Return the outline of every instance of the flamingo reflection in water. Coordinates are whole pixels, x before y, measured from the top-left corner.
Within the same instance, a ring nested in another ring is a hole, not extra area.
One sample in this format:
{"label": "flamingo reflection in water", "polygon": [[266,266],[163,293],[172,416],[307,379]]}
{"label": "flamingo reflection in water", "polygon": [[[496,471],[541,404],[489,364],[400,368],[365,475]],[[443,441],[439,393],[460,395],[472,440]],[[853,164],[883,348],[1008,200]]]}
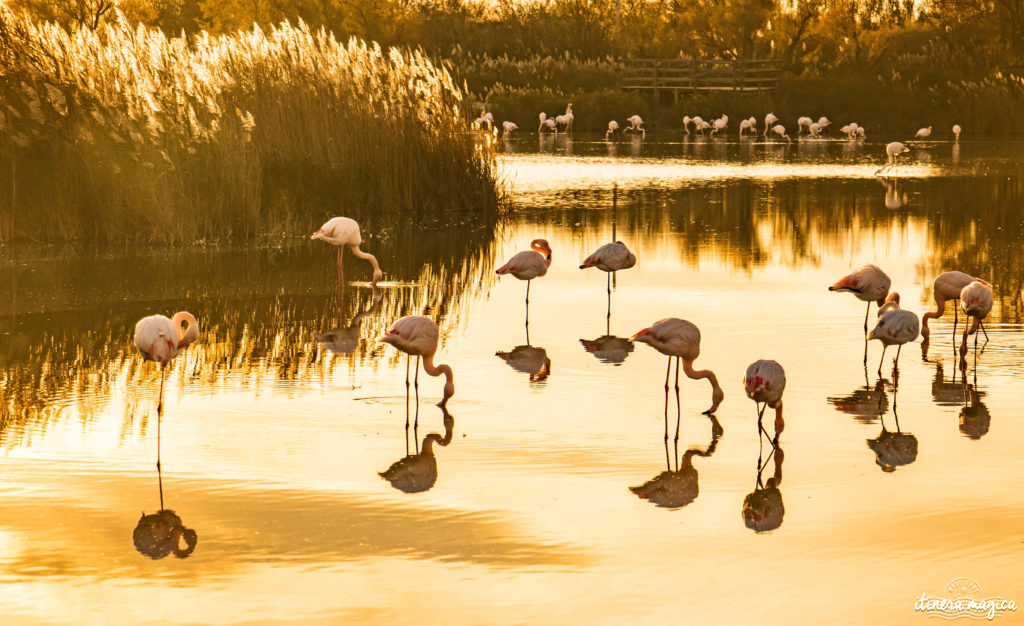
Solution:
{"label": "flamingo reflection in water", "polygon": [[[451,442],[453,435],[454,420],[444,406],[441,407],[445,432],[443,437],[435,432],[425,436],[420,446],[414,448],[413,453],[409,452],[408,411],[408,396],[407,394],[406,439],[406,456],[392,464],[387,470],[378,473],[382,478],[390,483],[392,487],[406,493],[417,493],[427,491],[435,485],[437,477],[437,463],[433,448],[434,444],[447,447]],[[413,434],[414,447],[419,443],[417,429],[414,425]],[[418,424],[418,404],[416,423]]]}
{"label": "flamingo reflection in water", "polygon": [[367,309],[356,314],[346,326],[343,320],[342,313],[342,306],[344,294],[344,286],[339,287],[338,319],[339,323],[338,327],[324,333],[314,333],[314,338],[333,354],[348,354],[354,352],[358,347],[361,334],[361,324],[363,319],[375,313],[382,299],[382,292],[375,284],[372,288],[371,304]]}
{"label": "flamingo reflection in water", "polygon": [[176,558],[187,558],[195,549],[198,541],[197,534],[194,530],[185,527],[181,519],[174,511],[165,508],[162,484],[162,472],[160,459],[162,407],[158,407],[157,467],[160,507],[157,512],[148,515],[143,512],[133,532],[133,543],[138,552],[154,560],[161,559],[173,553]]}
{"label": "flamingo reflection in water", "polygon": [[918,440],[913,434],[902,432],[899,422],[896,397],[898,390],[894,385],[893,390],[893,417],[896,427],[896,431],[891,431],[886,428],[884,414],[878,415],[883,429],[876,438],[866,440],[867,445],[876,455],[875,463],[886,473],[894,472],[897,467],[907,465],[915,461],[918,453]]}
{"label": "flamingo reflection in water", "polygon": [[[759,455],[755,489],[744,498],[741,511],[745,526],[758,533],[767,532],[777,529],[781,526],[785,512],[780,486],[782,481],[782,468],[784,457],[784,453],[781,447],[774,444],[768,456],[762,462],[761,451]],[[771,460],[774,460],[774,473],[767,481],[763,481],[763,473]],[[759,440],[763,441],[759,432]]]}
{"label": "flamingo reflection in water", "polygon": [[153,360],[161,365],[161,380],[158,404],[158,414],[162,409],[164,382],[167,363],[199,337],[198,325],[195,317],[190,312],[182,311],[177,313],[171,318],[161,315],[153,315],[140,319],[135,325],[134,343],[144,360]]}
{"label": "flamingo reflection in water", "polygon": [[444,395],[438,405],[444,407],[454,393],[454,378],[452,368],[446,364],[434,365],[434,358],[438,345],[439,331],[435,321],[423,316],[405,316],[396,321],[378,341],[390,344],[407,354],[406,388],[408,395],[409,381],[409,367],[411,356],[417,356],[415,379],[416,400],[418,405],[418,376],[420,359],[422,358],[424,372],[433,377],[445,375]]}
{"label": "flamingo reflection in water", "polygon": [[[666,470],[641,485],[630,487],[630,491],[639,497],[652,503],[659,508],[678,509],[694,501],[699,494],[699,475],[693,464],[693,456],[709,457],[714,453],[719,439],[725,432],[715,416],[709,416],[711,427],[711,440],[706,449],[691,447],[682,456],[681,465],[678,454],[679,420],[677,412],[677,423],[673,449],[670,456],[667,434],[667,427],[668,414],[666,409],[665,415],[666,435],[664,443],[666,458]],[[673,458],[676,463],[673,470]],[[668,395],[666,391],[666,408]],[[677,408],[679,404],[677,391]]]}
{"label": "flamingo reflection in water", "polygon": [[880,378],[873,386],[869,381],[868,369],[865,365],[864,371],[865,385],[856,389],[848,395],[836,396],[831,396],[827,399],[828,403],[833,405],[838,411],[852,416],[859,422],[866,424],[873,423],[878,420],[879,416],[887,412],[889,407],[889,400],[885,390],[885,380]]}
{"label": "flamingo reflection in water", "polygon": [[371,285],[376,285],[383,276],[382,272],[374,255],[364,252],[360,248],[362,242],[359,224],[352,219],[347,217],[334,217],[322,225],[310,238],[323,240],[338,247],[337,256],[338,283],[344,282],[343,259],[344,248],[348,246],[356,257],[369,261],[373,269],[373,274]]}

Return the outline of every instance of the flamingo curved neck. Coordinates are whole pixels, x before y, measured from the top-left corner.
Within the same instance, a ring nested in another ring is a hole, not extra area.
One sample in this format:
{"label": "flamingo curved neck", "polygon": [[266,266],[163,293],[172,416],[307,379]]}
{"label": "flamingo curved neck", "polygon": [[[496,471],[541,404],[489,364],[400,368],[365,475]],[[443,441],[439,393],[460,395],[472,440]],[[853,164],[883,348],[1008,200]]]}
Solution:
{"label": "flamingo curved neck", "polygon": [[363,251],[360,249],[359,245],[353,245],[351,248],[352,252],[355,256],[369,261],[373,268],[375,277],[380,274],[382,274],[378,263],[374,255]]}
{"label": "flamingo curved neck", "polygon": [[[197,339],[199,334],[197,321],[193,315],[187,312],[178,312],[173,316],[172,321],[176,328],[178,333],[177,344],[178,348],[185,347]],[[185,329],[182,328],[182,323],[185,323]]]}
{"label": "flamingo curved neck", "polygon": [[446,364],[442,364],[435,366],[433,362],[434,356],[433,354],[429,355],[425,355],[422,357],[422,361],[425,372],[430,375],[435,377],[439,376],[443,373],[446,378],[446,384],[453,384],[453,372],[450,366]]}
{"label": "flamingo curved neck", "polygon": [[720,392],[721,390],[717,378],[713,372],[709,370],[694,370],[692,367],[692,361],[683,358],[683,369],[688,377],[695,380],[705,378],[709,380],[715,392]]}

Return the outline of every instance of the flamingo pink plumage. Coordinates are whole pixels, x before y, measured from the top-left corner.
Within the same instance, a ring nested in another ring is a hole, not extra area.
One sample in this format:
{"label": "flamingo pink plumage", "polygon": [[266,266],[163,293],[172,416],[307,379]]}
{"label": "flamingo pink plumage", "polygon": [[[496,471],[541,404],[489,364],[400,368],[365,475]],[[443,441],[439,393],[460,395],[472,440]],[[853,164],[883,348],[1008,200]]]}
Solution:
{"label": "flamingo pink plumage", "polygon": [[870,311],[870,303],[874,301],[881,307],[886,299],[891,285],[891,280],[881,269],[874,265],[868,264],[841,279],[836,283],[829,287],[829,291],[853,293],[859,300],[868,302],[864,326],[865,334],[868,328],[868,315]]}
{"label": "flamingo pink plumage", "polygon": [[700,331],[695,325],[688,321],[676,318],[665,318],[637,333],[631,338],[637,342],[646,343],[669,358],[665,384],[667,391],[672,359],[674,356],[677,361],[676,376],[676,386],[678,390],[678,376],[681,359],[683,370],[688,377],[695,380],[707,378],[712,385],[712,406],[703,413],[714,414],[724,397],[724,393],[719,385],[715,374],[709,370],[694,371],[692,367],[693,362],[700,354]]}
{"label": "flamingo pink plumage", "polygon": [[954,331],[958,318],[959,299],[962,290],[977,279],[967,274],[959,271],[950,271],[941,274],[934,279],[933,286],[933,298],[936,304],[936,311],[923,313],[922,322],[922,336],[928,339],[930,332],[927,320],[940,318],[944,313],[945,305],[948,300],[954,300],[954,312],[955,316]]}
{"label": "flamingo pink plumage", "polygon": [[552,257],[552,251],[547,241],[543,239],[536,239],[531,242],[531,250],[523,251],[516,254],[504,265],[496,270],[497,275],[511,274],[516,278],[527,281],[526,302],[528,307],[530,282],[535,278],[545,275],[551,263]]}
{"label": "flamingo pink plumage", "polygon": [[978,278],[962,289],[960,297],[960,307],[968,318],[973,317],[973,321],[969,326],[965,326],[962,345],[960,350],[961,360],[965,358],[967,347],[967,338],[969,334],[975,334],[975,359],[977,351],[977,332],[979,328],[984,329],[983,322],[993,307],[993,292],[990,284]]}
{"label": "flamingo pink plumage", "polygon": [[314,239],[320,239],[339,247],[337,255],[337,264],[339,275],[339,280],[343,280],[343,252],[345,246],[349,246],[355,256],[369,261],[373,268],[373,277],[370,285],[375,285],[383,277],[382,272],[374,255],[361,251],[360,246],[362,242],[360,230],[357,222],[350,218],[344,217],[334,217],[327,222],[309,238]]}
{"label": "flamingo pink plumage", "polygon": [[777,362],[773,360],[758,360],[747,367],[743,382],[746,395],[758,404],[765,403],[758,411],[758,430],[764,430],[761,421],[766,406],[774,409],[776,413],[775,426],[775,436],[772,441],[777,445],[779,437],[784,427],[784,423],[782,415],[782,397],[786,384],[786,379],[783,367]]}
{"label": "flamingo pink plumage", "polygon": [[612,272],[633,267],[636,262],[636,258],[621,241],[617,241],[603,245],[583,261],[579,268],[583,269],[594,267],[606,272]]}
{"label": "flamingo pink plumage", "polygon": [[879,316],[875,327],[867,336],[867,340],[878,339],[883,345],[883,350],[878,372],[880,377],[885,351],[891,345],[898,345],[897,355],[894,361],[894,373],[898,372],[898,359],[903,344],[913,341],[918,337],[920,330],[919,320],[916,314],[899,308],[900,294],[893,292],[879,310]]}
{"label": "flamingo pink plumage", "polygon": [[152,315],[140,319],[135,326],[134,343],[145,360],[152,360],[161,364],[161,383],[158,404],[158,412],[162,412],[162,398],[166,363],[176,356],[180,351],[198,338],[199,332],[196,318],[189,312],[182,311],[174,314],[173,319],[162,315]]}
{"label": "flamingo pink plumage", "polygon": [[396,321],[378,341],[390,344],[407,354],[407,367],[406,386],[408,387],[409,356],[417,356],[417,362],[415,384],[418,391],[418,381],[419,361],[422,356],[424,372],[432,376],[445,375],[444,395],[439,405],[444,407],[449,398],[454,394],[454,380],[452,368],[446,364],[434,365],[433,361],[438,345],[439,331],[435,321],[423,316],[405,316]]}

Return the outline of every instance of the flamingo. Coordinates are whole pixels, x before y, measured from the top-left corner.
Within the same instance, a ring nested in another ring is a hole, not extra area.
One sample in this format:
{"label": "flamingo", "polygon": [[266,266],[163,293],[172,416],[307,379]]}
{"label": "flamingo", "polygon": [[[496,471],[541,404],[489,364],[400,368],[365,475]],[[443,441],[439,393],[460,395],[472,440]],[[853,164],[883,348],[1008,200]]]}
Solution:
{"label": "flamingo", "polygon": [[547,115],[544,111],[539,114],[539,122],[538,133],[542,133],[546,125],[547,119]]}
{"label": "flamingo", "polygon": [[509,138],[512,132],[519,130],[518,124],[510,121],[503,121],[503,126],[504,138]]}
{"label": "flamingo", "polygon": [[709,370],[694,371],[692,367],[693,362],[700,354],[700,331],[695,325],[688,321],[676,318],[665,318],[638,332],[632,337],[633,341],[646,343],[669,358],[665,384],[666,392],[668,388],[669,373],[671,369],[672,357],[676,358],[676,386],[678,390],[678,376],[681,359],[683,370],[690,379],[708,379],[712,387],[712,406],[703,413],[710,415],[716,411],[724,398],[724,393],[720,386],[714,373]]}
{"label": "flamingo", "polygon": [[406,439],[407,455],[394,463],[386,471],[377,473],[381,478],[389,482],[391,486],[406,493],[417,493],[426,491],[433,487],[437,478],[437,463],[433,448],[434,444],[444,447],[451,443],[453,434],[454,418],[442,407],[445,432],[444,437],[436,433],[431,433],[425,436],[419,450],[413,454],[408,454],[408,439]]}
{"label": "flamingo", "polygon": [[857,133],[859,128],[860,128],[858,124],[852,121],[851,123],[841,127],[840,130],[842,133],[846,134],[849,139],[853,139]]}
{"label": "flamingo", "polygon": [[713,124],[713,128],[711,134],[713,135],[718,132],[726,130],[728,120],[728,116],[723,114],[719,119],[714,120]]}
{"label": "flamingo", "polygon": [[136,322],[134,341],[144,360],[156,361],[161,367],[161,383],[158,404],[158,413],[162,412],[162,401],[166,364],[184,348],[199,338],[199,331],[196,319],[190,312],[180,311],[171,318],[158,314],[145,317]]}
{"label": "flamingo", "polygon": [[549,133],[557,133],[557,123],[555,119],[546,119],[543,123],[543,127],[546,128]]}
{"label": "flamingo", "polygon": [[606,132],[606,140],[609,140],[619,129],[619,123],[615,120],[611,120],[608,124],[608,128]]}
{"label": "flamingo", "polygon": [[695,134],[699,134],[703,129],[708,127],[708,125],[700,116],[696,116],[690,119],[693,124],[694,124]]}
{"label": "flamingo", "polygon": [[774,445],[778,445],[779,436],[784,428],[784,423],[782,415],[782,397],[786,383],[784,368],[777,362],[773,360],[758,360],[748,366],[743,381],[744,387],[747,397],[755,401],[756,405],[765,404],[758,408],[758,427],[760,432],[764,430],[761,420],[766,406],[774,409],[776,413],[775,424],[775,436],[772,440]]}
{"label": "flamingo", "polygon": [[963,272],[957,271],[948,271],[936,277],[933,283],[933,297],[936,304],[936,311],[924,313],[922,317],[922,335],[926,340],[930,334],[928,323],[929,319],[939,319],[944,313],[946,300],[954,300],[954,336],[957,322],[960,296],[962,290],[977,279]]}
{"label": "flamingo", "polygon": [[739,134],[742,138],[744,131],[750,130],[751,123],[751,119],[745,119],[740,121],[739,128]]}
{"label": "flamingo", "polygon": [[574,115],[572,111],[572,103],[568,103],[564,116],[566,123],[566,133],[571,132],[574,119]]}
{"label": "flamingo", "polygon": [[701,119],[697,125],[699,132],[703,135],[705,131],[711,128],[711,124]]}
{"label": "flamingo", "polygon": [[633,267],[636,262],[636,258],[620,240],[602,246],[584,260],[579,269],[594,267],[606,272],[612,272]]}
{"label": "flamingo", "polygon": [[856,130],[856,135],[860,138],[864,138],[865,136],[865,129],[862,127],[858,127]]}
{"label": "flamingo", "polygon": [[829,287],[829,291],[838,292],[851,292],[860,300],[868,303],[865,317],[864,330],[866,334],[868,325],[868,315],[870,311],[870,303],[874,301],[882,308],[891,286],[891,280],[881,269],[874,265],[868,264],[841,279],[836,283]]}
{"label": "flamingo", "polygon": [[915,134],[915,138],[921,138],[923,139],[929,137],[932,131],[932,127],[930,126],[925,128],[920,128]]}
{"label": "flamingo", "polygon": [[798,136],[802,134],[804,127],[807,127],[809,133],[810,131],[810,127],[813,121],[811,117],[803,116],[798,118],[798,129],[797,134]]}
{"label": "flamingo", "polygon": [[748,118],[749,123],[749,127],[751,134],[756,134],[756,119],[754,116],[750,116],[752,117]]}
{"label": "flamingo", "polygon": [[955,138],[955,142],[959,142],[959,136],[962,130],[960,125],[958,124],[954,124],[952,128],[952,132],[953,132]]}
{"label": "flamingo", "polygon": [[792,143],[790,136],[786,132],[785,126],[779,124],[772,127],[771,130],[777,135],[781,138],[786,138],[787,142]]}
{"label": "flamingo", "polygon": [[629,132],[634,133],[638,131],[642,133],[642,137],[645,138],[646,134],[646,130],[642,127],[644,123],[642,119],[639,115],[634,114],[627,119],[631,126],[623,132]]}
{"label": "flamingo", "polygon": [[418,375],[420,358],[422,357],[424,371],[429,375],[435,377],[445,374],[444,396],[437,406],[444,407],[449,399],[454,393],[454,380],[452,368],[446,364],[434,365],[434,357],[437,350],[439,333],[436,323],[426,316],[404,316],[393,324],[384,336],[377,338],[379,342],[387,343],[407,354],[406,388],[409,386],[409,364],[411,355],[417,356],[416,374],[414,383],[418,399]]}
{"label": "flamingo", "polygon": [[879,366],[878,375],[881,376],[881,370],[885,352],[890,345],[898,345],[898,351],[894,363],[894,374],[898,372],[898,359],[903,344],[913,341],[919,336],[920,326],[917,315],[912,312],[899,308],[899,294],[894,292],[888,297],[883,305],[879,310],[879,317],[876,325],[867,336],[867,340],[878,339],[883,345],[883,351]]}
{"label": "flamingo", "polygon": [[339,282],[343,280],[343,252],[345,246],[349,246],[356,257],[368,260],[373,268],[373,277],[370,285],[374,286],[383,276],[382,272],[375,257],[371,254],[361,251],[360,246],[362,242],[359,226],[353,219],[345,217],[334,217],[328,221],[309,238],[314,239],[320,239],[332,244],[338,246],[337,259],[337,265],[339,277]]}
{"label": "flamingo", "polygon": [[830,126],[832,122],[826,117],[822,115],[816,123],[817,123],[820,129],[824,129]]}
{"label": "flamingo", "polygon": [[568,132],[569,119],[565,114],[559,115],[554,118],[555,123],[557,128],[564,129],[564,132]]}
{"label": "flamingo", "polygon": [[688,116],[684,116],[683,118],[684,130],[685,134],[689,135],[690,134],[688,126],[691,123],[692,119]]}
{"label": "flamingo", "polygon": [[874,173],[876,175],[889,168],[894,168],[896,164],[896,157],[900,154],[910,151],[902,142],[891,142],[885,146],[888,159],[886,164]]}
{"label": "flamingo", "polygon": [[967,320],[965,320],[965,327],[960,352],[962,361],[965,357],[967,348],[967,338],[969,334],[975,334],[975,360],[977,356],[977,332],[980,327],[984,333],[983,321],[991,311],[993,304],[993,292],[990,284],[981,280],[975,280],[961,290],[960,299],[960,306],[968,319],[973,316],[974,320],[970,326],[966,326]]}
{"label": "flamingo", "polygon": [[773,130],[773,124],[779,120],[773,113],[770,113],[765,116],[765,129],[764,136],[767,137],[769,130]]}
{"label": "flamingo", "polygon": [[531,242],[531,250],[523,251],[516,254],[504,265],[496,270],[497,275],[511,274],[516,278],[527,281],[526,298],[526,305],[528,311],[530,283],[532,279],[544,276],[547,272],[552,260],[552,251],[547,241],[543,239],[536,239]]}
{"label": "flamingo", "polygon": [[809,135],[813,137],[819,137],[822,127],[816,122],[812,122],[808,127]]}

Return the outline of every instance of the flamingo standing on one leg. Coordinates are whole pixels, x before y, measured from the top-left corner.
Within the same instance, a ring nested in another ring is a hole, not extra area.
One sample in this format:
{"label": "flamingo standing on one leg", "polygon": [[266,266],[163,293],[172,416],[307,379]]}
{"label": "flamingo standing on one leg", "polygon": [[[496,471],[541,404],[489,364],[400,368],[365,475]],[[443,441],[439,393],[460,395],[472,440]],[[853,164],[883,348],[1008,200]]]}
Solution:
{"label": "flamingo standing on one leg", "polygon": [[975,334],[975,361],[977,357],[977,332],[980,328],[984,332],[983,320],[987,317],[993,306],[993,292],[990,284],[981,280],[975,280],[962,289],[960,296],[960,307],[968,318],[973,317],[973,321],[968,327],[966,319],[962,345],[960,349],[961,361],[965,359],[967,347],[967,338],[969,334]]}
{"label": "flamingo standing on one leg", "polygon": [[953,132],[955,138],[955,142],[959,142],[959,136],[962,131],[961,127],[959,124],[955,124],[952,128],[952,132]]}
{"label": "flamingo standing on one leg", "polygon": [[693,362],[700,354],[700,331],[695,325],[688,321],[676,318],[666,318],[637,333],[631,338],[635,341],[649,344],[656,350],[669,357],[665,385],[666,391],[668,387],[669,375],[673,356],[677,365],[675,383],[677,390],[680,361],[687,376],[694,380],[707,378],[712,385],[712,406],[703,413],[711,415],[716,411],[724,398],[724,393],[720,386],[714,373],[709,370],[694,371],[692,367]]}
{"label": "flamingo standing on one leg", "polygon": [[378,341],[390,344],[407,354],[407,363],[406,386],[409,387],[409,360],[412,355],[417,356],[416,373],[414,383],[418,400],[418,375],[420,358],[422,357],[424,371],[431,376],[445,375],[444,395],[438,406],[444,407],[449,399],[454,393],[454,381],[452,368],[446,364],[434,365],[434,357],[437,350],[439,333],[436,323],[425,316],[405,316],[396,321]]}
{"label": "flamingo standing on one leg", "polygon": [[523,251],[516,254],[504,265],[495,271],[499,275],[511,274],[516,278],[527,281],[526,297],[527,319],[527,327],[528,323],[529,293],[531,280],[545,275],[551,263],[552,257],[552,251],[546,239],[536,239],[531,242],[531,250]]}
{"label": "flamingo standing on one leg", "polygon": [[946,300],[953,300],[955,320],[953,333],[955,338],[960,295],[962,290],[977,279],[965,273],[958,271],[951,271],[943,273],[936,277],[933,283],[933,297],[936,304],[936,311],[924,313],[922,317],[922,336],[927,340],[930,334],[928,323],[929,319],[939,319],[944,313]]}
{"label": "flamingo standing on one leg", "polygon": [[162,403],[165,371],[167,362],[173,358],[185,347],[197,339],[199,332],[197,321],[191,313],[183,311],[174,314],[170,319],[162,315],[154,315],[145,317],[138,321],[135,327],[134,343],[145,360],[153,360],[161,364],[161,383],[158,404],[158,413],[162,412]]}
{"label": "flamingo standing on one leg", "polygon": [[876,175],[886,170],[886,169],[895,168],[896,164],[896,157],[900,154],[910,151],[902,142],[891,142],[885,146],[888,159],[887,163],[877,170],[874,175]]}
{"label": "flamingo standing on one leg", "polygon": [[762,423],[763,413],[766,407],[771,407],[776,411],[775,427],[775,436],[772,440],[774,445],[778,445],[779,436],[784,428],[784,423],[782,415],[782,397],[786,382],[784,369],[779,363],[773,360],[758,360],[747,367],[743,382],[746,395],[757,404],[764,403],[758,410],[758,427],[760,432],[764,430]]}
{"label": "flamingo standing on one leg", "polygon": [[607,273],[607,289],[609,306],[607,316],[610,324],[611,280],[612,272],[633,267],[636,262],[636,257],[620,240],[602,246],[584,260],[578,269],[585,269],[591,267],[595,267]]}
{"label": "flamingo standing on one leg", "polygon": [[898,359],[903,344],[913,341],[918,337],[920,330],[919,320],[916,314],[899,308],[899,294],[894,292],[887,299],[884,305],[880,308],[878,321],[874,329],[867,335],[867,339],[878,339],[883,345],[883,350],[878,372],[880,377],[885,351],[891,345],[899,345],[894,365],[894,379],[898,372]]}
{"label": "flamingo standing on one leg", "polygon": [[929,137],[932,131],[932,127],[930,126],[928,127],[920,128],[915,134],[915,138],[920,138],[924,139]]}
{"label": "flamingo standing on one leg", "polygon": [[871,302],[877,302],[879,307],[883,306],[891,285],[891,280],[881,269],[874,265],[869,264],[846,276],[836,283],[829,287],[829,291],[838,292],[846,291],[852,293],[860,300],[868,303],[864,323],[864,332],[867,333],[868,317]]}
{"label": "flamingo standing on one leg", "polygon": [[345,217],[334,217],[327,222],[309,238],[314,239],[320,239],[332,244],[338,246],[337,259],[337,265],[339,277],[339,281],[343,281],[343,252],[345,246],[349,246],[353,254],[358,257],[369,261],[373,268],[373,276],[371,286],[375,285],[383,276],[382,272],[375,257],[371,254],[361,251],[360,246],[362,242],[359,226],[353,219]]}

